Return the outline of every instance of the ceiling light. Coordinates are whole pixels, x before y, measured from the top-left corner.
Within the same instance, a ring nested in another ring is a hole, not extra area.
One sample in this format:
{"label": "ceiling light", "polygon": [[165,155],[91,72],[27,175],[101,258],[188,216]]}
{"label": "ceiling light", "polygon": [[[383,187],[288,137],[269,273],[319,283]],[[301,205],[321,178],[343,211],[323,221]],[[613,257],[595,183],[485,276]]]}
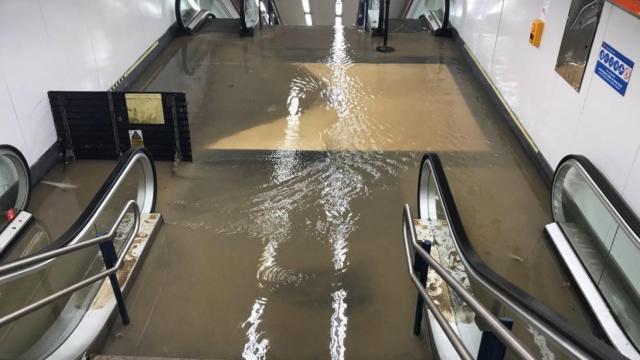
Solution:
{"label": "ceiling light", "polygon": [[306,23],[309,27],[310,26],[312,25],[312,18],[311,14],[307,14],[309,13],[305,14],[305,17]]}
{"label": "ceiling light", "polygon": [[310,5],[309,0],[302,0],[303,12],[307,14],[310,13]]}
{"label": "ceiling light", "polygon": [[342,26],[342,17],[340,16],[336,16],[335,21],[335,25],[338,26]]}
{"label": "ceiling light", "polygon": [[199,2],[197,2],[194,0],[189,0],[187,1],[191,8],[197,11],[200,11],[201,9],[199,5]]}
{"label": "ceiling light", "polygon": [[335,5],[335,12],[336,16],[342,16],[342,3],[341,1],[337,1]]}

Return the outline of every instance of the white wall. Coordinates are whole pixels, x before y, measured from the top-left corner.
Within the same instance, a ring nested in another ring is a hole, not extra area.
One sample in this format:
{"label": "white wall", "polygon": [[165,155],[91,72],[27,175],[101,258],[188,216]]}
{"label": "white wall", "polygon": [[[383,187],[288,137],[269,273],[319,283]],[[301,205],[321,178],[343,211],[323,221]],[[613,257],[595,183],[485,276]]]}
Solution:
{"label": "white wall", "polygon": [[175,21],[173,0],[0,0],[0,143],[14,145],[22,151],[31,165],[57,140],[47,94],[48,90],[108,90],[124,73]]}
{"label": "white wall", "polygon": [[[550,164],[554,168],[562,157],[570,153],[584,154],[602,171],[636,211],[640,215],[640,106],[640,20],[606,2],[581,90],[577,92],[554,71],[571,0],[452,0],[452,23]],[[636,63],[626,95],[622,97],[594,73],[597,55],[604,40]],[[528,40],[531,22],[542,16],[544,6],[546,23],[541,48],[530,47]]]}

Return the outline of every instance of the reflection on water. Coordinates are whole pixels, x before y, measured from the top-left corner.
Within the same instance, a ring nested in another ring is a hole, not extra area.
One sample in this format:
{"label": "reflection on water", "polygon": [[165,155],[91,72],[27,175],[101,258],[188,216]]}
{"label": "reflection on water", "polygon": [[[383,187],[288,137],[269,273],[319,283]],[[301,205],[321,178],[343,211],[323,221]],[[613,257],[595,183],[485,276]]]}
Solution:
{"label": "reflection on water", "polygon": [[344,343],[346,336],[347,324],[348,320],[346,314],[345,314],[347,306],[346,299],[347,294],[344,289],[340,289],[332,294],[332,298],[333,302],[332,305],[334,312],[331,318],[331,330],[330,351],[331,359],[337,359],[344,360],[345,348]]}
{"label": "reflection on water", "polygon": [[266,339],[260,339],[262,334],[258,332],[258,325],[262,322],[261,318],[265,308],[267,300],[264,298],[257,298],[252,309],[250,317],[242,325],[243,328],[247,328],[246,334],[248,339],[247,343],[245,345],[242,355],[244,359],[249,359],[254,360],[266,358],[266,354],[269,347],[269,341]]}
{"label": "reflection on water", "polygon": [[[332,359],[344,359],[347,330],[347,291],[342,287],[340,275],[348,270],[349,237],[356,227],[360,215],[351,211],[351,202],[356,197],[369,195],[363,175],[367,174],[377,178],[383,173],[392,174],[403,168],[402,162],[413,157],[401,158],[399,162],[383,158],[380,152],[330,152],[322,161],[309,163],[301,160],[298,151],[276,151],[271,158],[273,169],[269,184],[265,185],[265,189],[250,202],[255,206],[250,212],[253,222],[243,229],[251,235],[260,238],[264,245],[257,272],[258,287],[263,290],[244,325],[247,337],[243,355],[247,359],[264,358],[269,347],[268,334],[259,328],[270,294],[281,287],[302,285],[314,275],[287,268],[278,264],[278,252],[291,238],[293,224],[290,219],[294,213],[306,208],[315,208],[323,217],[306,222],[314,223],[319,235],[319,240],[328,243],[331,248],[333,270],[332,291],[326,295],[331,298],[333,312],[330,321],[330,337],[329,352]],[[301,123],[305,109],[300,105],[307,94],[321,87],[322,101],[337,114],[338,121],[324,132],[325,139],[343,148],[358,149],[366,142],[381,138],[369,136],[374,132],[378,133],[381,129],[372,126],[365,111],[367,104],[373,97],[367,96],[364,88],[358,79],[349,75],[347,71],[352,64],[342,26],[336,26],[330,56],[324,61],[329,70],[329,76],[319,84],[310,77],[297,77],[291,81],[287,103],[288,114],[282,149],[296,148]]]}
{"label": "reflection on water", "polygon": [[533,340],[536,345],[542,356],[542,360],[555,360],[555,355],[548,346],[546,337],[530,325],[527,325],[527,329],[529,333],[533,336]]}

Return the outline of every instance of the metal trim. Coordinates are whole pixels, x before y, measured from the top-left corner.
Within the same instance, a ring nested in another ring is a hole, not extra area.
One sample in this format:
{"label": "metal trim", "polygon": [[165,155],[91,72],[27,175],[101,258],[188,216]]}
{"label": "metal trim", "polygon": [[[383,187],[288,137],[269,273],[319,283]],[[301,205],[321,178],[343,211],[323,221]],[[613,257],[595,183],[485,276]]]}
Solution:
{"label": "metal trim", "polygon": [[552,223],[545,226],[545,230],[558,252],[561,256],[573,278],[585,298],[596,318],[604,330],[608,338],[620,352],[631,359],[640,359],[640,355],[619,325],[613,316],[606,302],[589,275],[567,239],[557,223]]}
{"label": "metal trim", "polygon": [[0,234],[0,254],[4,252],[4,251],[13,241],[21,232],[33,218],[32,214],[25,211],[20,211],[16,217],[10,222]]}

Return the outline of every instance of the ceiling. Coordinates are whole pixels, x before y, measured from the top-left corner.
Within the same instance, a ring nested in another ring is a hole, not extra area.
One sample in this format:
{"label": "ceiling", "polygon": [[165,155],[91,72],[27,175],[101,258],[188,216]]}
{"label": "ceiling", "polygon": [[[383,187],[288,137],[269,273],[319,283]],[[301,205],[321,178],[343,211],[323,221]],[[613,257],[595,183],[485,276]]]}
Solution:
{"label": "ceiling", "polygon": [[[336,25],[336,0],[308,0],[310,11],[312,25]],[[305,17],[305,13],[302,2],[307,0],[275,0],[282,20],[285,25],[308,25]],[[342,4],[342,25],[354,25],[356,21],[357,12],[360,0],[341,0]],[[407,0],[391,0],[391,18],[399,18]]]}

